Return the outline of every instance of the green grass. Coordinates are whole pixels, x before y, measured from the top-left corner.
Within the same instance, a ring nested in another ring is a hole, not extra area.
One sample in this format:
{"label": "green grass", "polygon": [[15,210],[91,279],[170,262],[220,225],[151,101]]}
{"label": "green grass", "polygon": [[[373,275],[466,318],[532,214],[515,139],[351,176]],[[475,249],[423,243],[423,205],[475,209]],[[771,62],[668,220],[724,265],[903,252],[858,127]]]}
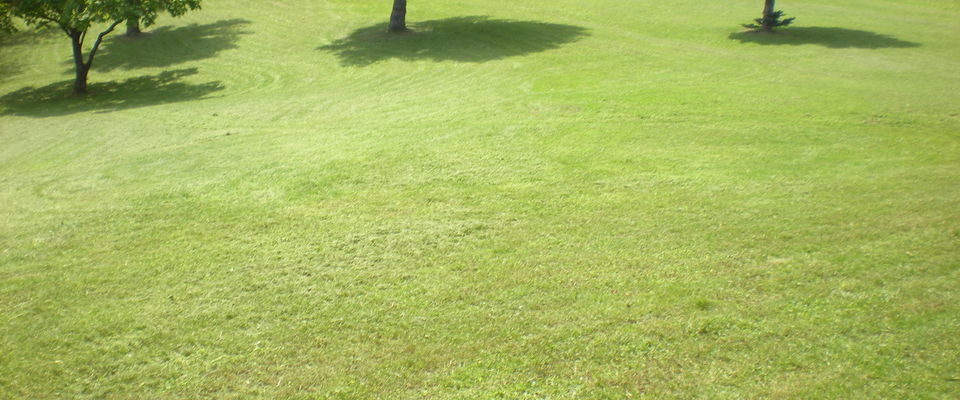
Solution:
{"label": "green grass", "polygon": [[916,0],[784,1],[777,5],[798,20],[775,37],[739,32],[739,25],[759,16],[761,1],[528,1],[412,2],[408,18],[414,34],[384,35],[388,0],[284,1],[206,0],[205,9],[176,20],[165,18],[140,40],[112,39],[94,63],[89,98],[69,98],[69,42],[55,31],[0,36],[0,398],[155,399],[203,398],[566,399],[644,398],[953,398],[960,390],[960,205],[960,3]]}

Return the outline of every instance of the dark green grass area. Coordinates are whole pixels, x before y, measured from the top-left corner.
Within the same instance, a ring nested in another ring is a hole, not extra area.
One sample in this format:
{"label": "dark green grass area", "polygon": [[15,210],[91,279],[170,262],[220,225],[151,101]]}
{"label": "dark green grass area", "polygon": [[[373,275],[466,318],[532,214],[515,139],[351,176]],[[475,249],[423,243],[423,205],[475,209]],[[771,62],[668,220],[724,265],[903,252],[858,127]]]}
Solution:
{"label": "dark green grass area", "polygon": [[479,63],[554,49],[568,42],[575,41],[586,34],[586,29],[574,26],[530,21],[500,20],[477,16],[469,16],[419,22],[414,24],[411,31],[401,34],[387,32],[386,24],[377,24],[356,30],[347,37],[318,49],[334,52],[344,64],[361,66],[392,58],[410,61],[417,60],[448,61]]}
{"label": "dark green grass area", "polygon": [[100,112],[108,112],[167,103],[180,102],[202,98],[222,89],[220,82],[209,82],[201,84],[181,83],[181,79],[198,73],[196,67],[187,69],[168,70],[158,74],[130,78],[119,82],[95,83],[89,86],[90,90],[96,92],[96,96],[79,98],[69,95],[73,84],[72,80],[62,81],[38,88],[30,87],[23,88],[0,97],[0,114],[39,117],[66,115],[93,111]]}
{"label": "dark green grass area", "polygon": [[739,25],[759,16],[760,2],[506,1],[411,3],[408,34],[383,33],[390,4],[384,1],[205,1],[203,10],[176,20],[164,18],[141,39],[110,38],[94,63],[88,97],[70,97],[69,44],[59,32],[20,32],[0,39],[0,399],[252,398],[287,399],[953,398],[960,388],[960,89],[959,6],[910,0],[778,2],[796,24],[773,36],[742,32]]}
{"label": "dark green grass area", "polygon": [[243,19],[229,19],[206,24],[192,24],[178,27],[162,26],[147,32],[142,36],[133,39],[121,36],[113,39],[98,56],[97,69],[101,71],[109,71],[117,69],[128,70],[147,68],[163,68],[194,61],[215,57],[221,52],[237,48],[237,43],[241,35],[250,34],[242,28],[251,22]]}
{"label": "dark green grass area", "polygon": [[731,33],[730,38],[743,42],[755,43],[765,45],[801,45],[814,44],[832,48],[862,48],[866,49],[889,48],[899,48],[918,47],[918,43],[901,40],[891,36],[867,31],[833,27],[796,27],[770,33],[753,31]]}

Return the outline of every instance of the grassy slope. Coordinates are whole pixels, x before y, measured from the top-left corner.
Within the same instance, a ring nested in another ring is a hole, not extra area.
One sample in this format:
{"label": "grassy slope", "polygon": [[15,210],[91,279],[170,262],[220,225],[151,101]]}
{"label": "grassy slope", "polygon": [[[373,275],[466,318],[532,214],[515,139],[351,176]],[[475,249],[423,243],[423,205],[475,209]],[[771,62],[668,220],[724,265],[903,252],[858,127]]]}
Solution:
{"label": "grassy slope", "polygon": [[178,20],[164,19],[145,40],[109,42],[91,77],[95,96],[81,100],[62,97],[68,75],[68,43],[55,33],[0,38],[0,384],[1,398],[194,398],[198,397],[493,398],[713,397],[946,398],[960,391],[960,306],[960,87],[959,8],[956,2],[875,0],[780,2],[797,19],[793,32],[773,39],[737,34],[737,25],[760,11],[758,1],[485,1],[412,3],[409,19],[421,33],[392,39],[367,28],[385,21],[388,1],[207,1],[204,10]]}

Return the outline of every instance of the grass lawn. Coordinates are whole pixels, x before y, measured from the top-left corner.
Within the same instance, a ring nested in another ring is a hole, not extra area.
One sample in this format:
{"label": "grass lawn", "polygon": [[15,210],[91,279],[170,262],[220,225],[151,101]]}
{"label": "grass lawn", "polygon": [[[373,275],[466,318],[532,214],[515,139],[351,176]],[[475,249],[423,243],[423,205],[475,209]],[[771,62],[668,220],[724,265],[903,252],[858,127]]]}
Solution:
{"label": "grass lawn", "polygon": [[529,0],[411,1],[408,18],[413,34],[383,34],[391,6],[389,0],[205,0],[203,11],[161,20],[141,39],[110,38],[93,64],[88,98],[70,98],[70,41],[56,30],[0,35],[0,399],[283,399],[956,398],[960,387],[960,3],[919,0],[779,1],[796,25],[774,36],[742,33],[739,25],[759,16],[762,1]]}

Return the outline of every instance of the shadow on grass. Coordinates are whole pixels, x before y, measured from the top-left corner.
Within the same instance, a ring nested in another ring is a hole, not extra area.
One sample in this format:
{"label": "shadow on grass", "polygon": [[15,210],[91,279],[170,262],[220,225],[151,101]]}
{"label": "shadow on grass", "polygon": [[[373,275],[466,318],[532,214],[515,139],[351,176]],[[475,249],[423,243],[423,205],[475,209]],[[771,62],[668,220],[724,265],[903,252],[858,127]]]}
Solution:
{"label": "shadow on grass", "polygon": [[[20,46],[31,46],[41,42],[51,41],[59,39],[68,40],[62,31],[47,27],[48,28],[30,29],[25,29],[14,33],[0,32],[0,47],[10,49],[0,49],[0,52],[14,52],[13,48]],[[0,82],[5,82],[19,75],[23,70],[23,66],[14,56],[5,54],[0,54]]]}
{"label": "shadow on grass", "polygon": [[577,26],[528,21],[499,20],[481,16],[469,16],[420,22],[411,25],[411,31],[404,33],[388,33],[385,23],[358,29],[348,36],[317,49],[333,52],[344,65],[363,66],[389,59],[476,62],[484,62],[549,50],[579,39],[587,35],[587,29]]}
{"label": "shadow on grass", "polygon": [[0,96],[0,115],[10,115],[34,117],[38,118],[86,112],[106,112],[200,99],[224,88],[219,82],[209,82],[201,84],[192,84],[178,81],[182,78],[197,74],[197,69],[192,68],[164,72],[157,75],[150,75],[137,77],[118,82],[91,83],[88,87],[90,95],[79,97],[70,96],[73,80],[64,81],[38,88],[28,87]]}
{"label": "shadow on grass", "polygon": [[0,32],[0,46],[8,46],[31,45],[39,41],[62,39],[64,42],[69,40],[61,30],[49,26],[38,28],[26,28],[12,33]]}
{"label": "shadow on grass", "polygon": [[[179,27],[164,26],[147,32],[136,38],[117,36],[109,40],[98,53],[94,62],[94,69],[99,71],[126,70],[141,68],[153,68],[164,67],[213,57],[223,51],[236,48],[241,35],[250,33],[240,29],[251,22],[243,19],[230,19],[202,25],[195,24]],[[72,59],[65,61],[71,65],[70,71],[72,71]]]}
{"label": "shadow on grass", "polygon": [[787,28],[780,32],[770,33],[752,31],[732,33],[728,38],[746,43],[755,43],[763,45],[797,45],[812,44],[824,46],[830,48],[863,48],[867,49],[888,48],[902,48],[917,47],[921,44],[902,40],[886,35],[866,31],[832,27],[798,27],[794,28]]}

